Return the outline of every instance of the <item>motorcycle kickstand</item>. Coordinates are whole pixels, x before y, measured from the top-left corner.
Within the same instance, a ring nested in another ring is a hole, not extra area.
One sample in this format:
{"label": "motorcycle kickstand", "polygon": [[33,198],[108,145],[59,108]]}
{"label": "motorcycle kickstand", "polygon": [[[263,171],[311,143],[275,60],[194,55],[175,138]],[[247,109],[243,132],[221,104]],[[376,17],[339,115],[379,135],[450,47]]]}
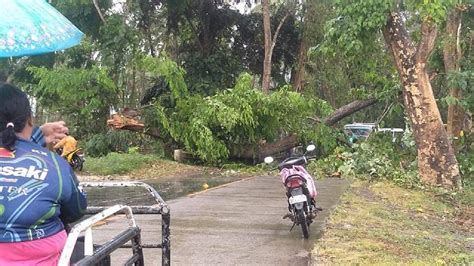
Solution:
{"label": "motorcycle kickstand", "polygon": [[290,233],[294,227],[295,227],[296,223],[295,221],[290,229]]}

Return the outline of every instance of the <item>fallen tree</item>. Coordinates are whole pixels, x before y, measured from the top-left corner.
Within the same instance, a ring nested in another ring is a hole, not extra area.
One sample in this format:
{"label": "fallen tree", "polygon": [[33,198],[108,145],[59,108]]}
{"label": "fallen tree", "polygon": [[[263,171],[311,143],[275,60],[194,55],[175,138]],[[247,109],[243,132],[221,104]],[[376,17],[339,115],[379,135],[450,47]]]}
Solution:
{"label": "fallen tree", "polygon": [[245,145],[236,145],[230,148],[231,153],[229,157],[238,159],[251,160],[261,162],[265,157],[270,155],[275,154],[286,151],[295,147],[299,145],[299,141],[297,135],[289,135],[275,142],[267,143],[262,143],[258,145],[253,145],[249,144]]}
{"label": "fallen tree", "polygon": [[[286,151],[299,145],[299,141],[297,135],[290,135],[272,143],[264,143],[257,146],[253,145],[242,145],[233,149],[231,155],[236,158],[247,159],[255,159],[262,160],[264,157]],[[339,108],[324,119],[315,118],[311,118],[313,121],[322,123],[328,126],[334,126],[338,122],[350,115],[371,106],[378,101],[375,99],[368,99],[366,100],[356,100]],[[346,141],[342,140],[338,140],[345,143]]]}
{"label": "fallen tree", "polygon": [[[119,123],[113,127],[144,132],[154,132],[154,127],[162,130],[161,134],[206,163],[217,164],[230,157],[255,161],[269,155],[290,149],[298,145],[298,137],[315,138],[325,148],[327,143],[335,144],[331,136],[332,132],[323,126],[318,126],[317,130],[311,131],[307,120],[308,116],[330,117],[332,108],[325,100],[308,98],[301,94],[293,91],[291,87],[285,86],[267,95],[255,87],[255,80],[253,76],[247,73],[243,73],[237,78],[234,88],[220,91],[214,95],[206,97],[189,93],[184,77],[184,70],[174,62],[165,58],[149,58],[143,60],[144,70],[155,76],[161,77],[163,81],[147,92],[148,98],[141,103],[150,103],[158,108],[150,108],[146,113],[150,120],[146,120],[146,126],[137,127],[137,123],[131,122],[128,127],[125,119],[123,126]],[[359,104],[345,109],[342,113],[331,119],[331,123],[335,123],[351,113],[362,109]],[[271,143],[267,141],[280,139]],[[282,130],[288,133],[281,135]]]}
{"label": "fallen tree", "polygon": [[328,126],[332,126],[344,118],[352,114],[375,104],[378,101],[375,99],[368,99],[364,100],[357,100],[345,105],[341,107],[336,110],[331,114],[328,117],[324,118],[323,123]]}
{"label": "fallen tree", "polygon": [[[230,153],[229,158],[257,161],[261,161],[265,157],[273,154],[277,154],[293,148],[300,144],[297,135],[292,134],[287,136],[286,136],[275,142],[270,142],[262,141],[257,145],[252,144],[236,145],[229,147]],[[139,121],[136,117],[132,118],[125,114],[119,114],[114,114],[111,119],[107,121],[107,125],[115,129],[126,130],[147,134],[154,137],[160,138],[160,130],[157,128],[146,128],[143,122]],[[378,101],[374,99],[369,99],[365,100],[357,100],[341,107],[336,110],[324,119],[314,118],[310,118],[314,121],[322,123],[328,126],[332,126],[346,117],[352,114],[370,106]]]}

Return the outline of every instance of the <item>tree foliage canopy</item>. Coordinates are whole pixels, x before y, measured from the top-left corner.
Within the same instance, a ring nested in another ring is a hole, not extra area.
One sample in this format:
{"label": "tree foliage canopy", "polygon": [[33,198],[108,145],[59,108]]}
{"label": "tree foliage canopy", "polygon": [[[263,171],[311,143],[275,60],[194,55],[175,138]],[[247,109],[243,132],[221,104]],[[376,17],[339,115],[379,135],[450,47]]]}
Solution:
{"label": "tree foliage canopy", "polygon": [[[81,45],[58,53],[26,58],[0,59],[0,79],[20,84],[36,99],[35,117],[41,122],[61,117],[67,121],[73,133],[85,141],[90,140],[91,154],[104,155],[110,150],[121,151],[112,138],[131,146],[130,135],[110,136],[104,122],[112,112],[128,109],[141,109],[143,119],[149,127],[159,127],[162,138],[158,142],[167,149],[184,148],[208,163],[218,163],[228,158],[235,146],[248,145],[258,146],[297,133],[302,142],[314,141],[323,154],[329,153],[338,145],[336,129],[308,121],[308,117],[324,119],[330,112],[352,101],[366,99],[377,99],[378,103],[369,110],[356,113],[341,122],[380,122],[381,126],[404,127],[406,122],[402,102],[400,81],[381,32],[390,13],[398,10],[402,12],[412,40],[419,42],[421,24],[427,21],[438,26],[440,32],[444,29],[446,17],[454,7],[464,7],[459,48],[463,51],[458,70],[444,73],[442,51],[445,44],[452,41],[439,34],[432,57],[427,65],[435,96],[440,107],[441,115],[445,119],[448,105],[458,104],[466,110],[472,110],[473,100],[472,48],[473,32],[472,6],[461,0],[407,0],[403,1],[381,0],[342,0],[270,1],[270,22],[272,35],[284,17],[272,55],[271,74],[272,92],[266,96],[261,93],[259,86],[263,72],[264,52],[264,37],[261,1],[189,0],[120,1],[52,0],[52,4],[82,30],[86,35]],[[453,86],[460,88],[463,94],[462,99],[450,96],[447,89]],[[302,70],[304,74],[297,92],[291,86]],[[244,13],[235,8],[235,4],[244,2],[247,7]]]}
{"label": "tree foliage canopy", "polygon": [[187,150],[193,152],[204,161],[214,163],[227,158],[232,146],[244,144],[258,144],[262,141],[274,141],[282,135],[292,133],[301,134],[308,129],[307,117],[316,113],[327,115],[332,109],[325,101],[305,98],[301,94],[291,91],[287,85],[269,96],[265,95],[255,87],[254,77],[245,73],[238,78],[234,88],[222,90],[211,96],[189,95],[183,77],[184,71],[173,62],[166,59],[159,59],[149,58],[145,60],[147,69],[158,75],[162,76],[170,85],[173,99],[177,104],[171,108],[167,108],[161,105],[158,98],[155,107],[157,119],[154,126],[158,126],[164,129],[175,141],[184,145]]}

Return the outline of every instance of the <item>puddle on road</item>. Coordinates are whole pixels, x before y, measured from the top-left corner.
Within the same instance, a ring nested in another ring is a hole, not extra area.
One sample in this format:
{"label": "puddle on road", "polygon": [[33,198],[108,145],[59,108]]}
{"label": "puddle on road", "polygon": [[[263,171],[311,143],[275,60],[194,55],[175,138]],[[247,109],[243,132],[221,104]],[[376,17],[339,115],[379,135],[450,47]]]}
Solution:
{"label": "puddle on road", "polygon": [[[140,180],[152,186],[160,195],[165,201],[167,201],[191,194],[192,193],[205,190],[203,186],[207,184],[209,188],[240,180],[244,177],[220,176],[194,176],[174,178],[164,178],[149,180]],[[156,203],[145,188],[138,187],[118,187],[114,188],[86,188],[89,204],[89,206],[111,206],[116,204],[137,205],[142,205],[147,206]]]}

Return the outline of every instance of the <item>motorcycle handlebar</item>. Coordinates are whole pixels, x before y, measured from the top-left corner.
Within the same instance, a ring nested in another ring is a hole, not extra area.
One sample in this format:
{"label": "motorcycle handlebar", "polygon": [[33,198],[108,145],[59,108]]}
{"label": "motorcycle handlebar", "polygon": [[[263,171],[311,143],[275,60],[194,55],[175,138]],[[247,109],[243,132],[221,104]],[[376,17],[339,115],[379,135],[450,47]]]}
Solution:
{"label": "motorcycle handlebar", "polygon": [[[304,156],[296,157],[291,157],[287,158],[278,164],[277,166],[273,167],[270,169],[271,171],[276,170],[282,170],[280,169],[285,167],[283,166],[289,161],[294,160],[294,164],[290,163],[289,165],[301,165],[301,164],[306,165],[309,161],[317,159],[316,158],[316,156],[312,156],[302,155]],[[299,161],[301,160],[304,159],[304,163],[298,162]]]}

